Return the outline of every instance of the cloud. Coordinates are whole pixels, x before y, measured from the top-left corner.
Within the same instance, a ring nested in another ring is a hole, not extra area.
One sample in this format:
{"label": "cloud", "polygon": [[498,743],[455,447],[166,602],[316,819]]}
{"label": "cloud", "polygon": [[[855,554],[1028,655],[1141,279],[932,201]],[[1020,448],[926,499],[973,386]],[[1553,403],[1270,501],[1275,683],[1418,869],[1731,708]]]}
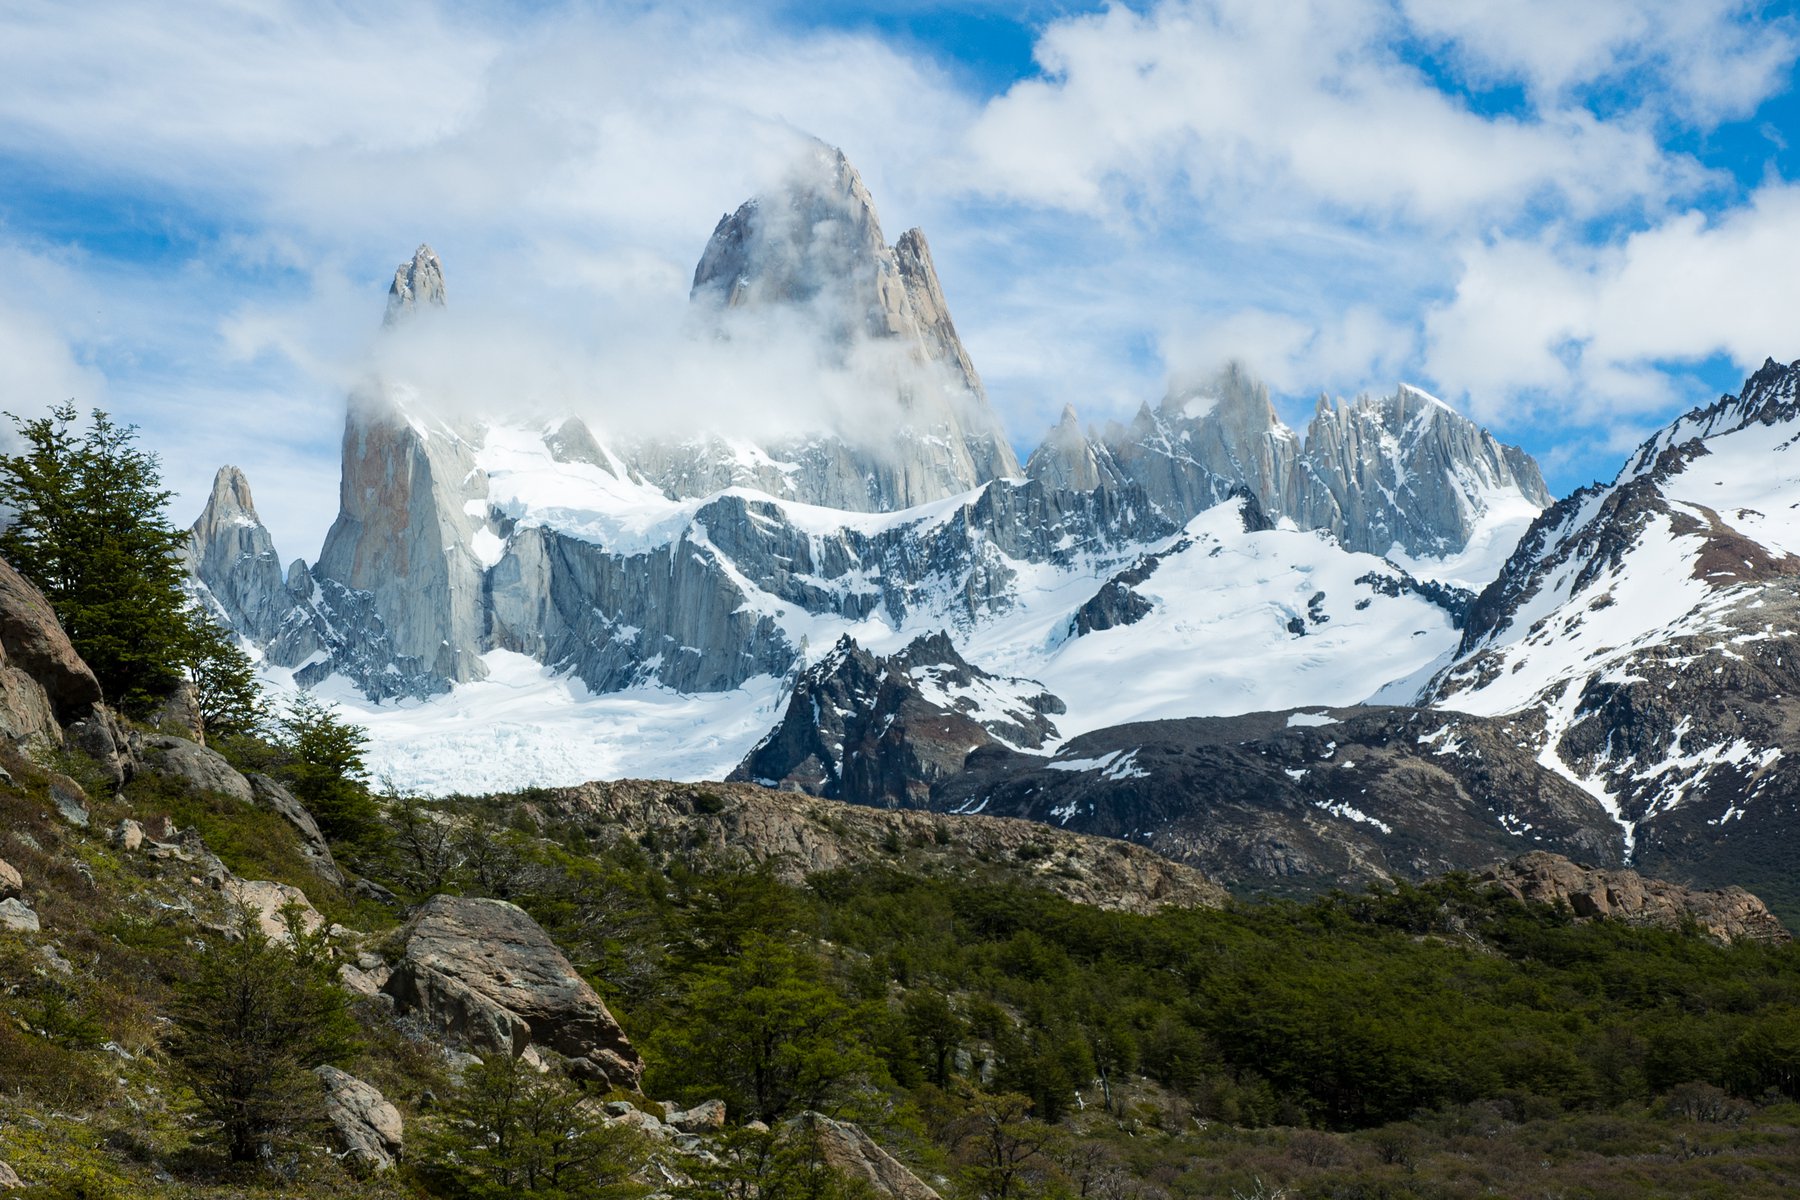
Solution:
{"label": "cloud", "polygon": [[[1791,28],[1728,0],[1453,5],[1436,0],[1181,0],[1057,17],[1049,5],[1036,51],[1044,73],[987,98],[919,42],[803,25],[795,7],[607,2],[485,8],[430,0],[318,5],[291,0],[190,0],[159,6],[19,0],[0,9],[0,161],[93,205],[107,234],[79,250],[0,211],[0,334],[21,341],[13,371],[81,386],[144,425],[195,510],[219,460],[246,467],[284,553],[313,553],[329,515],[342,395],[365,374],[392,265],[428,239],[447,264],[461,371],[445,388],[673,413],[746,427],[784,415],[805,360],[780,332],[726,387],[715,360],[683,340],[692,268],[718,216],[775,180],[806,133],[841,146],[863,171],[891,239],[910,224],[926,227],[958,326],[1011,429],[1029,444],[1068,401],[1093,420],[1124,414],[1206,359],[1248,357],[1284,392],[1375,390],[1414,376],[1513,429],[1556,410],[1630,430],[1695,390],[1686,362],[1711,351],[1759,358],[1787,299],[1781,285],[1680,257],[1786,263],[1780,180],[1730,209],[1735,184],[1669,144],[1666,129],[1743,115],[1785,82],[1796,51]],[[1457,88],[1518,86],[1525,99],[1494,114]],[[848,379],[821,382],[798,412],[831,411]],[[121,230],[148,229],[152,251],[107,250]]]}
{"label": "cloud", "polygon": [[1761,100],[1786,87],[1785,73],[1798,53],[1791,19],[1762,20],[1758,5],[1746,0],[1513,0],[1500,4],[1471,3],[1466,0],[1402,0],[1405,14],[1419,34],[1441,46],[1465,77],[1478,84],[1521,83],[1540,105],[1562,105],[1579,93],[1599,87],[1622,89],[1627,101],[1703,127],[1750,114]]}
{"label": "cloud", "polygon": [[1196,200],[1208,207],[1319,207],[1380,221],[1403,220],[1435,225],[1480,220],[1512,221],[1528,206],[1547,204],[1583,216],[1647,195],[1689,194],[1704,178],[1694,162],[1664,153],[1648,129],[1600,119],[1581,107],[1543,107],[1527,117],[1482,115],[1438,87],[1394,48],[1410,32],[1393,7],[1378,0],[1312,0],[1287,6],[1242,0],[1161,3],[1143,14],[1121,6],[1051,25],[1037,48],[1046,77],[1021,82],[985,110],[968,139],[991,191],[1095,214],[1146,206],[1165,221]]}
{"label": "cloud", "polygon": [[1721,355],[1747,370],[1768,357],[1800,356],[1800,334],[1793,315],[1800,312],[1800,186],[1772,183],[1755,191],[1746,204],[1711,218],[1697,211],[1683,211],[1614,245],[1584,248],[1547,235],[1532,239],[1500,238],[1468,246],[1456,291],[1425,318],[1430,376],[1468,390],[1478,413],[1517,421],[1557,412],[1587,423],[1641,417],[1680,399],[1678,368]]}

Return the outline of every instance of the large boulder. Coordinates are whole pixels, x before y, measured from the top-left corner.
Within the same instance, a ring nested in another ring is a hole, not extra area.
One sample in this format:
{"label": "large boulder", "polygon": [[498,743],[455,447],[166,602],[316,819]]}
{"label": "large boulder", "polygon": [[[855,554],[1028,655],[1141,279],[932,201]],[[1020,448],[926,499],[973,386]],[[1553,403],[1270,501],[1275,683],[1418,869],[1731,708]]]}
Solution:
{"label": "large boulder", "polygon": [[319,1066],[314,1072],[325,1089],[325,1111],[349,1160],[363,1170],[376,1171],[391,1168],[403,1149],[403,1121],[400,1113],[375,1087],[335,1067]]}
{"label": "large boulder", "polygon": [[1779,942],[1791,940],[1788,932],[1758,897],[1736,886],[1718,890],[1700,890],[1642,876],[1633,870],[1588,868],[1548,851],[1536,851],[1479,872],[1475,879],[1492,885],[1521,900],[1537,903],[1565,902],[1578,920],[1607,919],[1674,929],[1691,921],[1723,943],[1743,939]]}
{"label": "large boulder", "polygon": [[410,1015],[432,1032],[481,1052],[502,1052],[517,1056],[533,1044],[567,1057],[574,1071],[614,1087],[638,1088],[643,1062],[597,993],[581,978],[543,930],[521,909],[505,901],[438,895],[425,903],[402,930],[403,953],[385,988],[401,1015]]}
{"label": "large boulder", "polygon": [[142,752],[145,766],[148,770],[184,781],[194,788],[219,793],[248,804],[255,803],[255,795],[249,781],[217,753],[185,738],[165,735],[145,737]]}
{"label": "large boulder", "polygon": [[301,850],[311,868],[322,878],[340,887],[344,885],[345,879],[323,834],[312,815],[290,790],[264,774],[252,774],[247,778],[256,804],[272,810],[285,819],[300,834]]}
{"label": "large boulder", "polygon": [[0,559],[0,650],[6,666],[24,674],[40,689],[53,714],[60,720],[75,720],[102,700],[101,688],[90,667],[78,656],[45,596],[6,561]]}
{"label": "large boulder", "polygon": [[23,894],[23,879],[18,869],[4,860],[0,860],[0,900],[17,898]]}
{"label": "large boulder", "polygon": [[837,1121],[820,1113],[808,1111],[793,1119],[787,1126],[789,1132],[816,1137],[820,1155],[828,1165],[848,1178],[866,1183],[877,1195],[899,1200],[940,1200],[939,1194],[883,1149],[857,1125]]}

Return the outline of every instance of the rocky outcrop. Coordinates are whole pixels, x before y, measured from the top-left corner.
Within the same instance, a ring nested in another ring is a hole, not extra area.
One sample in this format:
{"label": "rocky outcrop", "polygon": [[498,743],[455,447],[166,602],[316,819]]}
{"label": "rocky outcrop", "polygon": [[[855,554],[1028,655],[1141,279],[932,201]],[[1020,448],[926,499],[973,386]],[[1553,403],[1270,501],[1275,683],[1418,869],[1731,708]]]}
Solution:
{"label": "rocky outcrop", "polygon": [[103,700],[99,684],[91,670],[77,654],[44,594],[9,564],[0,559],[0,735],[12,741],[61,746],[63,739],[62,724],[92,718]]}
{"label": "rocky outcrop", "polygon": [[391,326],[420,310],[445,307],[446,289],[442,265],[438,257],[429,245],[421,244],[410,261],[397,266],[388,295],[384,324]]}
{"label": "rocky outcrop", "polygon": [[577,973],[543,930],[522,910],[504,901],[438,895],[424,904],[400,934],[402,952],[385,989],[401,1012],[429,1031],[480,1052],[519,1055],[532,1046],[564,1056],[573,1073],[616,1087],[636,1088],[644,1067],[641,1059],[596,992]]}
{"label": "rocky outcrop", "polygon": [[861,649],[848,635],[798,679],[781,723],[746,758],[729,778],[881,807],[926,807],[933,784],[961,770],[971,754],[985,745],[1039,748],[1057,732],[1049,717],[1065,711],[1063,703],[1031,681],[996,677],[968,664],[941,631],[915,640],[896,655],[880,659]]}
{"label": "rocky outcrop", "polygon": [[218,471],[206,506],[189,531],[186,558],[190,572],[204,584],[217,606],[216,610],[236,632],[262,646],[276,639],[296,602],[285,584],[281,565],[270,534],[257,515],[248,481],[240,469],[227,465]]}
{"label": "rocky outcrop", "polygon": [[4,1161],[0,1161],[0,1190],[16,1190],[24,1187],[24,1183],[13,1168]]}
{"label": "rocky outcrop", "polygon": [[1681,928],[1693,923],[1720,942],[1743,940],[1785,942],[1792,937],[1760,899],[1739,887],[1700,891],[1662,880],[1645,878],[1633,870],[1585,868],[1560,855],[1539,851],[1484,869],[1474,877],[1528,903],[1565,903],[1578,920],[1606,919],[1665,928]]}
{"label": "rocky outcrop", "polygon": [[1113,461],[1111,452],[1103,442],[1084,433],[1074,406],[1065,405],[1058,423],[1029,458],[1025,466],[1025,474],[1053,489],[1088,491],[1103,487],[1117,487],[1126,479]]}
{"label": "rocky outcrop", "polygon": [[23,879],[17,868],[4,860],[0,860],[0,900],[13,899],[23,895]]}
{"label": "rocky outcrop", "polygon": [[833,870],[892,869],[930,876],[996,875],[1099,908],[1149,913],[1167,907],[1217,906],[1225,901],[1225,892],[1198,871],[1128,842],[1092,837],[1032,822],[973,815],[951,817],[922,811],[877,809],[743,784],[690,784],[630,780],[592,783],[533,796],[538,818],[569,822],[600,843],[623,841],[676,847],[716,862],[766,865],[788,883],[803,883],[812,874]]}
{"label": "rocky outcrop", "polygon": [[221,794],[244,804],[254,803],[255,794],[249,781],[216,752],[183,738],[165,735],[154,735],[143,739],[142,756],[147,770],[180,780],[193,789]]}
{"label": "rocky outcrop", "polygon": [[485,528],[486,506],[486,480],[473,458],[483,436],[480,428],[429,420],[405,410],[386,384],[376,382],[351,398],[344,435],[339,510],[313,573],[316,578],[369,597],[393,659],[416,661],[441,680],[453,682],[482,678],[484,563],[472,547],[477,533]]}
{"label": "rocky outcrop", "polygon": [[346,1158],[364,1172],[390,1169],[401,1156],[404,1143],[404,1128],[401,1114],[375,1087],[335,1067],[321,1066],[313,1071],[323,1085],[325,1115],[336,1133]]}
{"label": "rocky outcrop", "polygon": [[814,1138],[821,1156],[829,1166],[847,1178],[868,1187],[876,1195],[897,1200],[939,1200],[939,1194],[875,1142],[858,1125],[837,1121],[818,1112],[808,1111],[793,1119],[787,1128],[793,1133]]}

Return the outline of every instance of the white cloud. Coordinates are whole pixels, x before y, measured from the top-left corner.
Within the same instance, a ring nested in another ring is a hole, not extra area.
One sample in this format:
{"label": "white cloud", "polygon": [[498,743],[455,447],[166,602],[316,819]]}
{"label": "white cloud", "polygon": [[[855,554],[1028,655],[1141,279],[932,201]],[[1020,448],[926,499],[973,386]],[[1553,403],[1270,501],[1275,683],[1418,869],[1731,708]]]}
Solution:
{"label": "white cloud", "polygon": [[1527,119],[1480,115],[1440,89],[1392,48],[1408,31],[1391,6],[1378,0],[1317,0],[1276,6],[1254,0],[1170,0],[1143,14],[1119,6],[1048,28],[1037,52],[1048,77],[1020,83],[988,107],[970,134],[971,149],[984,166],[983,186],[996,192],[1084,211],[1105,212],[1147,204],[1168,221],[1189,203],[1255,209],[1322,208],[1376,219],[1447,223],[1512,219],[1527,205],[1549,202],[1578,214],[1593,214],[1632,198],[1688,192],[1702,177],[1693,162],[1663,153],[1648,129],[1603,120],[1576,106],[1542,109]]}
{"label": "white cloud", "polygon": [[1421,34],[1442,44],[1467,77],[1480,84],[1519,82],[1542,104],[1560,105],[1574,92],[1599,84],[1627,88],[1632,101],[1705,126],[1747,114],[1763,99],[1786,86],[1785,73],[1797,55],[1792,23],[1756,20],[1760,6],[1748,0],[1508,0],[1486,3],[1469,0],[1402,0],[1406,15]]}
{"label": "white cloud", "polygon": [[1455,295],[1427,315],[1428,368],[1433,379],[1470,391],[1477,413],[1518,423],[1550,411],[1588,422],[1637,419],[1678,400],[1681,380],[1670,370],[1721,354],[1747,370],[1768,357],[1791,358],[1800,352],[1800,187],[1775,183],[1757,190],[1746,204],[1711,220],[1697,212],[1680,213],[1613,246],[1591,249],[1545,237],[1521,240],[1503,238],[1469,247]]}

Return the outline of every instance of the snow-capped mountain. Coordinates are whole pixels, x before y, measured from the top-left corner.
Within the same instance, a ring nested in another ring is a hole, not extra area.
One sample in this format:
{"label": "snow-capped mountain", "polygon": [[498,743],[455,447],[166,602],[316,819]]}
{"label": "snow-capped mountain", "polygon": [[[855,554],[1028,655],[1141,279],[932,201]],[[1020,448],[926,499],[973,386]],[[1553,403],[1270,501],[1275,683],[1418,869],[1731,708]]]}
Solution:
{"label": "snow-capped mountain", "polygon": [[1426,702],[1479,714],[1530,714],[1533,746],[1545,767],[1584,788],[1610,813],[1632,861],[1702,879],[1728,877],[1753,887],[1784,851],[1800,802],[1800,746],[1791,698],[1800,693],[1800,661],[1792,641],[1800,622],[1800,366],[1769,362],[1747,380],[1740,394],[1686,414],[1640,447],[1612,483],[1580,490],[1543,513],[1472,609],[1455,656],[1433,674],[1419,697]]}
{"label": "snow-capped mountain", "polygon": [[[886,243],[865,187],[840,153],[819,148],[778,189],[723,218],[703,252],[692,289],[697,335],[709,346],[746,345],[772,326],[804,331],[822,372],[850,372],[883,422],[834,424],[760,441],[696,430],[676,439],[558,413],[483,418],[439,404],[404,377],[373,378],[349,400],[338,517],[316,564],[293,563],[282,577],[240,476],[225,474],[193,532],[195,577],[273,674],[351,701],[376,736],[376,760],[402,780],[440,790],[635,773],[702,776],[730,771],[779,720],[796,682],[846,635],[872,661],[905,660],[913,683],[963,669],[1061,699],[1044,745],[1122,722],[1360,701],[1386,680],[1419,674],[1459,646],[1462,611],[1492,572],[1482,568],[1548,499],[1532,462],[1415,388],[1341,405],[1322,402],[1304,438],[1280,423],[1262,386],[1239,366],[1144,409],[1131,424],[1088,433],[1070,412],[1021,469],[956,332],[920,232]],[[428,327],[448,302],[442,263],[426,246],[397,270],[386,315],[391,338]],[[932,665],[919,660],[919,639],[942,633]]]}

